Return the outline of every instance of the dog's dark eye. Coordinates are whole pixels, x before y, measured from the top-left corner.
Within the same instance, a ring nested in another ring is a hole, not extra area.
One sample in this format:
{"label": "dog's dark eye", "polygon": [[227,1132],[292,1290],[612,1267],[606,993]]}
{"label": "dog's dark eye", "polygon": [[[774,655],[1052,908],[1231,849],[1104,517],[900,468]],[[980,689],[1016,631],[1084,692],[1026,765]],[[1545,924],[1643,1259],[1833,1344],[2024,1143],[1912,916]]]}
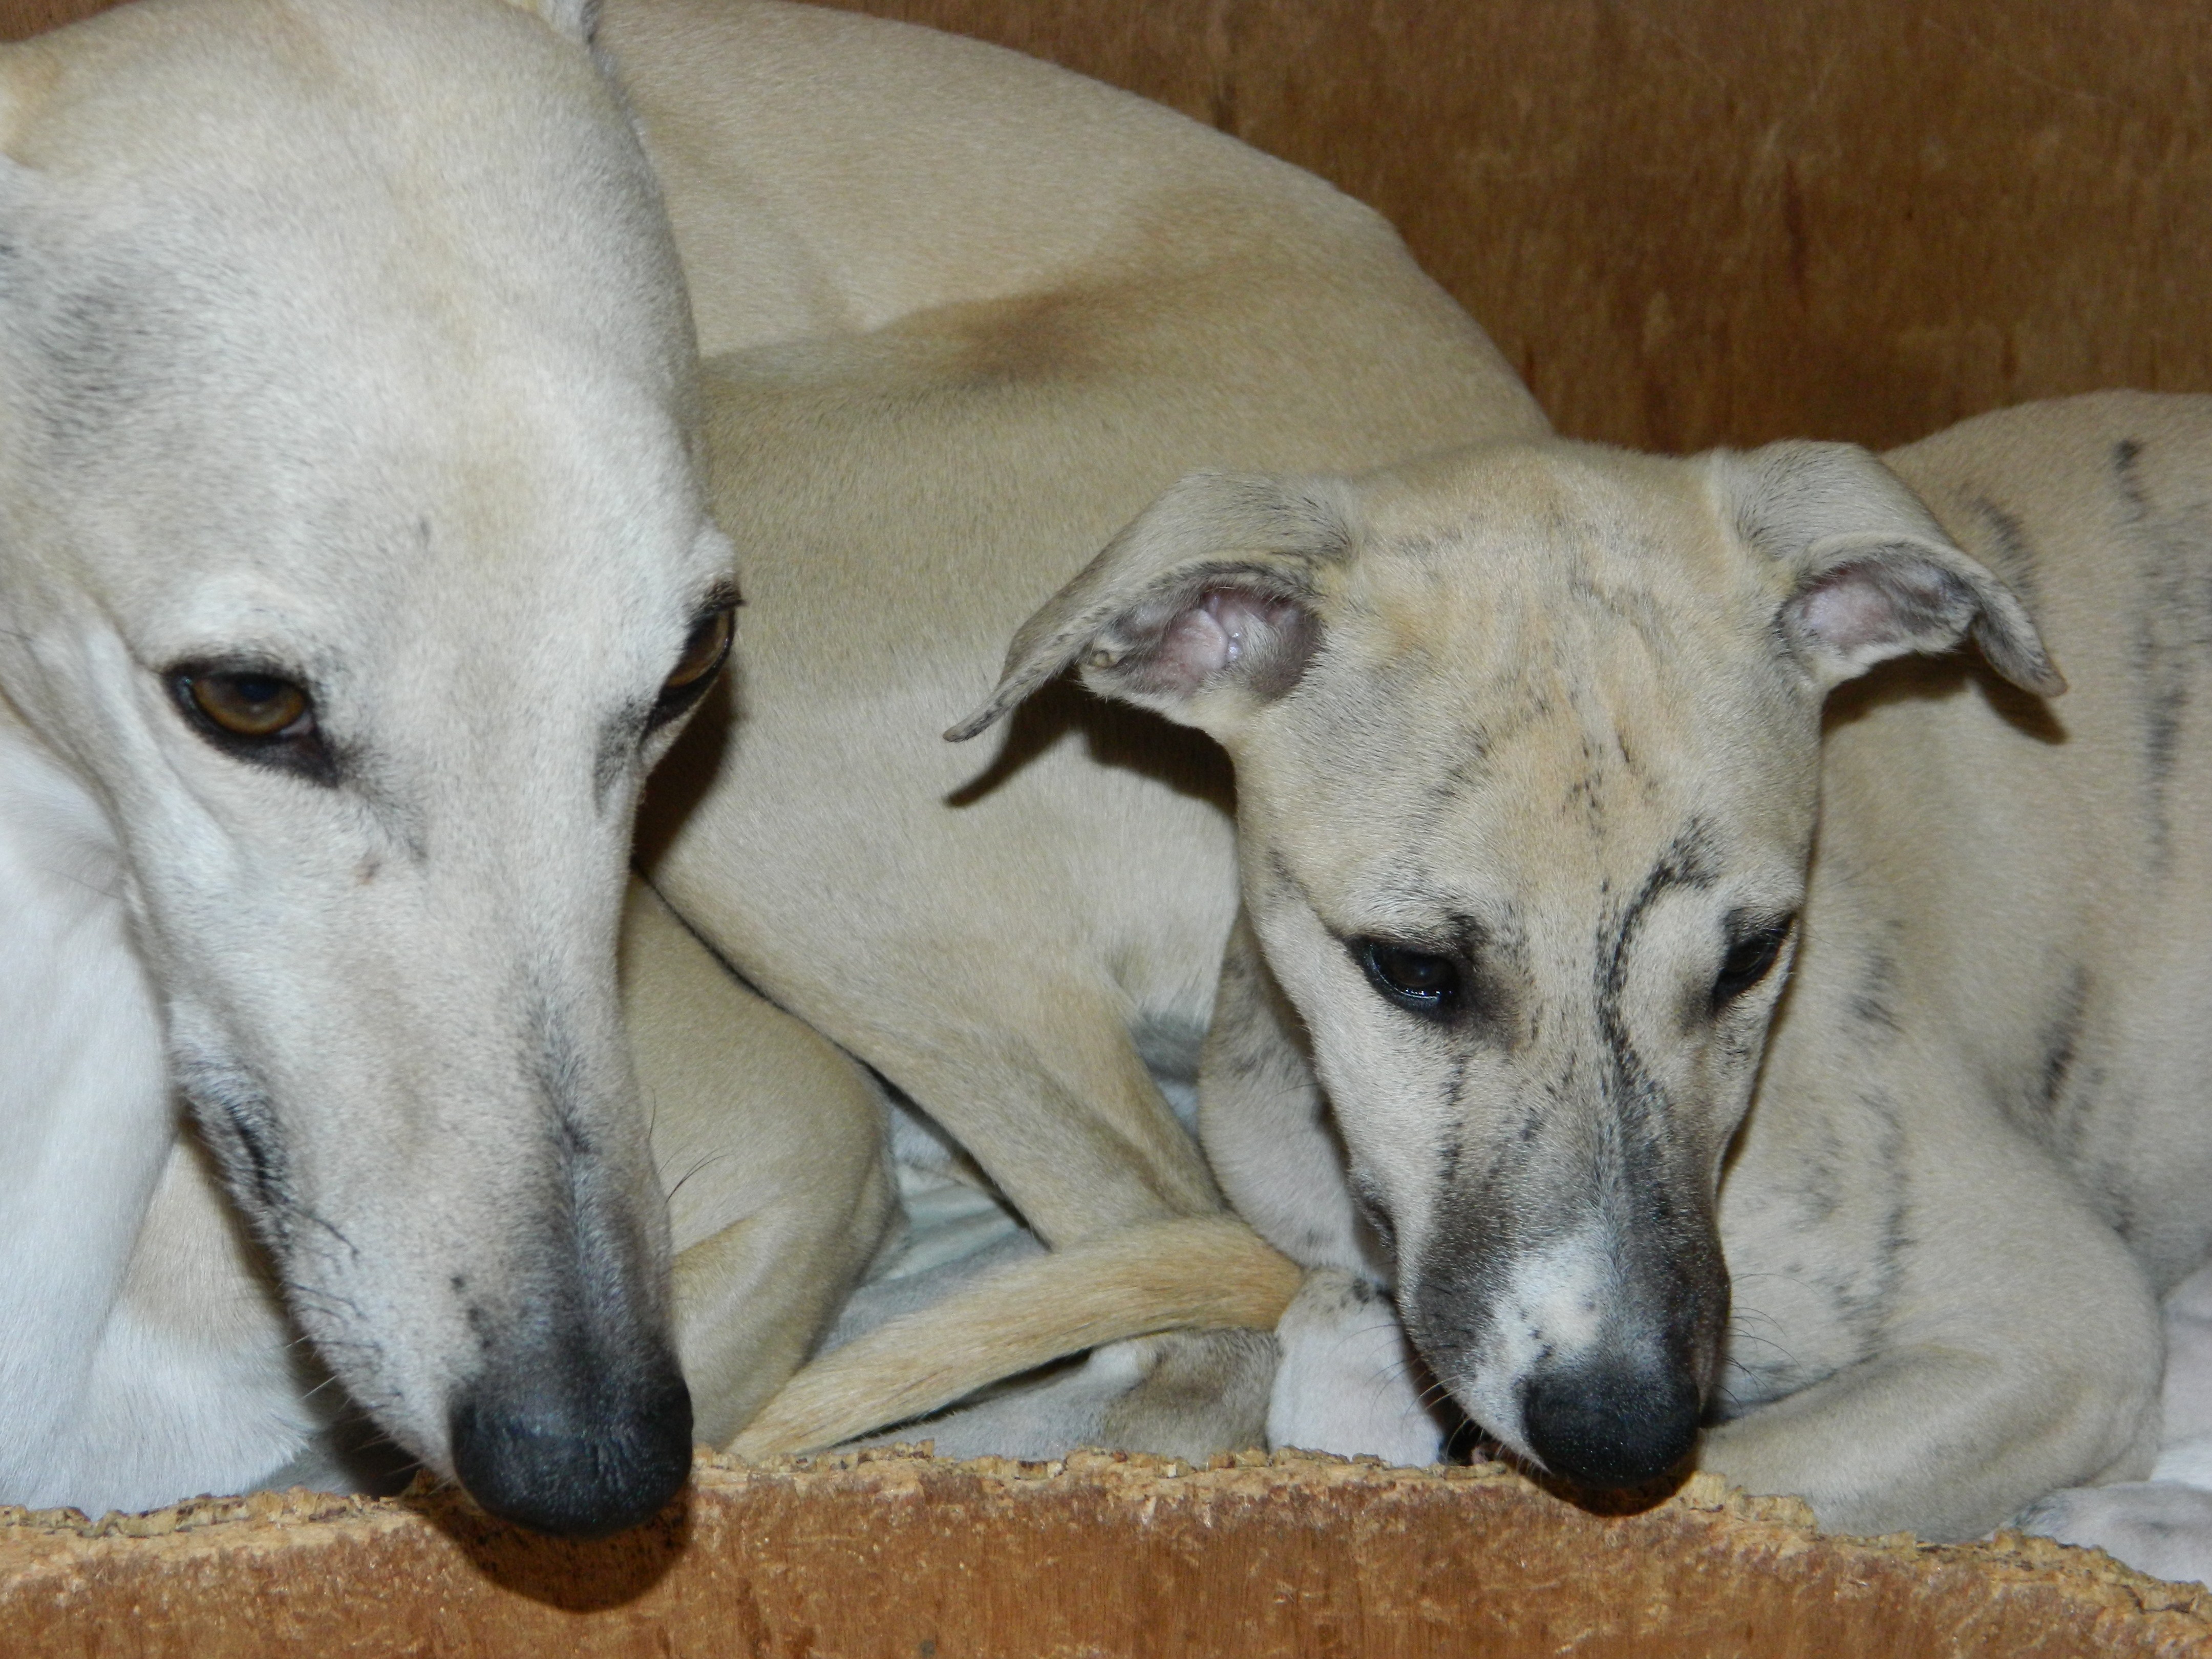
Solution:
{"label": "dog's dark eye", "polygon": [[705,692],[726,659],[733,635],[734,599],[720,602],[696,620],[675,667],[665,680],[655,702],[649,725],[656,727],[684,711]]}
{"label": "dog's dark eye", "polygon": [[169,672],[170,691],[195,731],[216,746],[240,758],[299,772],[318,781],[329,782],[334,769],[317,722],[313,698],[300,684],[281,675],[252,668],[229,668],[215,665],[186,664]]}
{"label": "dog's dark eye", "polygon": [[1412,1012],[1432,1018],[1443,1018],[1455,1008],[1461,988],[1460,969],[1450,958],[1371,939],[1360,942],[1355,950],[1370,981],[1387,999]]}
{"label": "dog's dark eye", "polygon": [[1765,925],[1739,939],[1728,951],[1713,985],[1711,1002],[1716,1013],[1762,981],[1773,966],[1794,925],[1794,916]]}

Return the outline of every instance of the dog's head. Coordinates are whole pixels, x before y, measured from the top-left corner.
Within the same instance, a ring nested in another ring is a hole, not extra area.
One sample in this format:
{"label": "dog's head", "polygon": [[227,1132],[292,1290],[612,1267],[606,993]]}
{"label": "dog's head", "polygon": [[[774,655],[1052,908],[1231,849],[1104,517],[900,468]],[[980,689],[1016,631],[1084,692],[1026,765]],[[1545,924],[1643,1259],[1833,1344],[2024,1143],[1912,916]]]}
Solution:
{"label": "dog's head", "polygon": [[690,1408],[667,1329],[665,1221],[617,1016],[614,945],[638,782],[720,661],[733,602],[729,547],[707,519],[689,434],[695,362],[678,271],[645,158],[590,58],[575,7],[540,17],[478,0],[152,0],[0,55],[0,688],[106,805],[125,852],[129,904],[165,1001],[177,1074],[307,1329],[347,1387],[404,1445],[503,1514],[561,1532],[606,1531],[657,1510],[689,1468]]}
{"label": "dog's head", "polygon": [[1401,1311],[1433,1371],[1489,1432],[1577,1481],[1618,1487],[1658,1477],[1688,1453],[1715,1384],[1729,1297],[1714,1216],[1722,1158],[1744,1113],[1796,933],[1816,808],[1820,709],[1828,688],[1888,656],[1948,648],[1971,630],[1998,672],[2044,692],[2061,685],[2021,605],[1870,455],[1840,445],[1792,444],[1674,462],[1559,443],[1474,451],[1359,481],[1197,476],[1154,505],[1023,629],[994,699],[957,732],[974,731],[1071,663],[1092,687],[1208,730],[1236,757],[1245,903],[1273,972],[1307,1024],[1365,1206],[1396,1249]]}

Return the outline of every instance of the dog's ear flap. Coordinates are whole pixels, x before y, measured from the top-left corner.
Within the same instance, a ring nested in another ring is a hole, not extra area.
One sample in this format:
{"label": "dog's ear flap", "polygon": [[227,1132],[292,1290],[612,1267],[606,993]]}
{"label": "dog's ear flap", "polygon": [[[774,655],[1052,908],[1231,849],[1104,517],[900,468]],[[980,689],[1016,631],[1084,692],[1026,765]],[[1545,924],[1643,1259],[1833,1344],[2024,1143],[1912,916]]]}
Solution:
{"label": "dog's ear flap", "polygon": [[1971,633],[1992,669],[2015,685],[2047,696],[2066,689],[2026,607],[1996,575],[1955,545],[1919,499],[1879,459],[1855,445],[1785,441],[1743,453],[1723,452],[1713,458],[1718,483],[1739,536],[1757,552],[1783,565],[1789,586],[1777,622],[1790,647],[1823,690],[1896,655],[1947,651]]}
{"label": "dog's ear flap", "polygon": [[508,0],[508,3],[538,16],[558,32],[585,46],[590,46],[595,39],[599,19],[600,0]]}
{"label": "dog's ear flap", "polygon": [[1282,696],[1300,679],[1320,636],[1315,610],[1321,570],[1350,559],[1357,505],[1346,482],[1200,472],[1183,479],[1132,523],[1018,631],[998,686],[985,704],[945,734],[955,742],[978,735],[1075,662],[1090,689],[1219,734],[1255,705]]}

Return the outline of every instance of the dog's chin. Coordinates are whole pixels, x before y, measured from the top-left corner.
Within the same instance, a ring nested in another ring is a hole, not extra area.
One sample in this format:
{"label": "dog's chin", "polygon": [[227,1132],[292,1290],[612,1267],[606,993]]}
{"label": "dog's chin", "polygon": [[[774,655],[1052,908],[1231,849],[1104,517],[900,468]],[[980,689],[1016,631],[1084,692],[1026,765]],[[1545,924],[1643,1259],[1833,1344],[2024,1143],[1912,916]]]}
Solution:
{"label": "dog's chin", "polygon": [[1524,1435],[1514,1379],[1493,1375],[1485,1376],[1480,1368],[1468,1365],[1460,1355],[1434,1356],[1417,1346],[1417,1350],[1452,1400],[1481,1436],[1494,1443],[1511,1459],[1536,1472],[1547,1468]]}

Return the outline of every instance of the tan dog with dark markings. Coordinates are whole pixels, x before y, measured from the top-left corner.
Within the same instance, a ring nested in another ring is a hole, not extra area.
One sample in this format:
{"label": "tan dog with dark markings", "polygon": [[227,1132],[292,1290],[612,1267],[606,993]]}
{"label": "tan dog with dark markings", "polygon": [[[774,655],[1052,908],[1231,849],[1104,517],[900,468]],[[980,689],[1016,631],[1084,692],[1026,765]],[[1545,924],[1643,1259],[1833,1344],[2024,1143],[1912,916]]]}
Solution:
{"label": "tan dog with dark markings", "polygon": [[[1204,1138],[1237,1209],[1310,1272],[1285,1321],[1267,1425],[1277,1440],[1427,1458],[1443,1433],[1377,1286],[1391,1282],[1460,1402],[1510,1443],[1601,1483],[1663,1474],[1704,1437],[1707,1461],[1762,1488],[1808,1491],[1832,1523],[1972,1533],[2056,1486],[2140,1473],[2154,1437],[2157,1329],[2151,1285],[2061,1164],[1964,1080],[1928,1114],[1887,1080],[1862,1093],[1809,1085],[1759,1115],[1717,1188],[1796,937],[1842,900],[1806,887],[1825,692],[1885,653],[1949,645],[1971,624],[2006,672],[2055,687],[2027,612],[1869,458],[1819,446],[1692,464],[1539,446],[1350,482],[1198,481],[1171,492],[1024,632],[988,719],[1079,665],[1091,684],[1212,732],[1237,757],[1247,909],[1212,995],[1233,891],[1224,822],[1155,730],[1054,691],[995,761],[936,748],[923,733],[975,678],[1018,605],[1192,464],[1330,472],[1541,426],[1516,387],[1370,218],[1307,180],[1138,103],[974,46],[787,8],[617,7],[608,21],[669,192],[708,346],[715,500],[746,572],[743,721],[724,749],[702,730],[675,757],[690,775],[650,834],[656,878],[687,918],[776,998],[865,1058],[957,1134],[1057,1251],[816,1364],[738,1442],[752,1452],[824,1443],[944,1403],[988,1377],[1124,1334],[1273,1317],[1285,1280],[1209,1214],[1216,1200],[1148,1072],[1182,1066],[1210,1021]],[[1854,1069],[1923,993],[1883,924],[1844,921],[1811,942],[1768,1070],[1770,1097],[1810,1034],[1843,1032]],[[1252,1351],[1201,1340],[1134,1350],[1119,1406],[1045,1414],[1065,1438],[1173,1436],[1178,1408],[1142,1407],[1153,1378],[1243,1390]],[[1043,166],[997,136],[1044,105],[1086,164]],[[896,146],[822,115],[824,98],[896,112]],[[1845,769],[1895,713],[1845,728],[1826,763]],[[2039,995],[1967,981],[1954,994],[2027,1013]],[[1367,1233],[1337,1127],[1372,1215],[1395,1226],[1395,1255]],[[1944,1270],[1978,1259],[2014,1264],[1992,1287]],[[1960,689],[1934,707],[1969,720],[1984,694]],[[1308,1030],[1338,1116],[1320,1106]]]}
{"label": "tan dog with dark markings", "polygon": [[[2113,394],[1994,414],[1880,460],[1848,446],[1796,443],[1674,461],[1561,443],[1487,447],[1359,478],[1199,476],[1168,493],[1023,629],[977,730],[1072,665],[1091,687],[1212,732],[1237,760],[1244,915],[1227,960],[1200,1087],[1205,1142],[1238,1210],[1314,1272],[1285,1325],[1272,1432],[1294,1443],[1403,1432],[1419,1378],[1388,1391],[1359,1285],[1386,1280],[1425,1364],[1482,1426],[1521,1454],[1590,1486],[1632,1486],[1698,1462],[1756,1491],[1806,1493],[1827,1526],[1972,1537],[2056,1488],[2140,1480],[2161,1441],[2160,1302],[2211,1255],[2212,732],[2199,707],[2212,665],[2212,400]],[[2151,1498],[2052,1502],[2036,1518],[2104,1542]],[[2197,1531],[2160,1568],[2202,1576],[2212,1528],[2185,1495],[2164,1516]],[[2167,1440],[2202,1437],[2201,1377],[2175,1377]],[[1347,1344],[1370,1363],[1367,1393],[1326,1381]]]}

